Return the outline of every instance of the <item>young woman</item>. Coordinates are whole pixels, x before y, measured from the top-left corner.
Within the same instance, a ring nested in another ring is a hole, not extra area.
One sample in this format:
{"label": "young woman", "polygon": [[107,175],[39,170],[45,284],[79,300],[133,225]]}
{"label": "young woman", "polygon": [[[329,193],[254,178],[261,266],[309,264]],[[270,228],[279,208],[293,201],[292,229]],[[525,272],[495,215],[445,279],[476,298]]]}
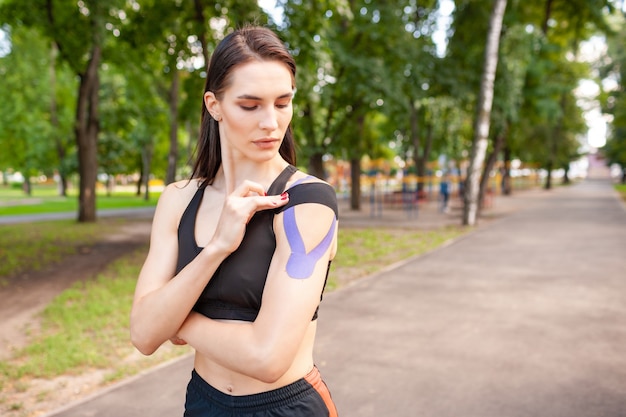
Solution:
{"label": "young woman", "polygon": [[192,178],[167,186],[159,201],[153,221],[150,249],[138,279],[131,316],[131,335],[134,345],[147,356],[169,339],[176,344],[187,343],[195,349],[194,369],[187,390],[185,416],[310,417],[337,415],[329,393],[314,364],[312,353],[316,330],[317,312],[331,260],[336,253],[337,209],[335,192],[328,184],[295,169],[295,148],[290,125],[296,73],[294,60],[278,37],[270,30],[259,27],[246,27],[229,34],[218,46],[210,59],[204,96],[201,133]]}

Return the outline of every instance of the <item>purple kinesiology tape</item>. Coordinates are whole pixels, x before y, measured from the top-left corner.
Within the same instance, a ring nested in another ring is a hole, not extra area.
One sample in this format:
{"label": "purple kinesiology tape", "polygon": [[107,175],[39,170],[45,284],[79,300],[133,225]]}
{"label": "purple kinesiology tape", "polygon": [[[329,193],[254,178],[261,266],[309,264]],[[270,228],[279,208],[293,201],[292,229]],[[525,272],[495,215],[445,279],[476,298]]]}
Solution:
{"label": "purple kinesiology tape", "polygon": [[283,220],[285,232],[292,251],[286,266],[286,271],[291,278],[298,279],[305,279],[310,277],[313,273],[316,264],[330,246],[333,240],[336,221],[334,218],[329,231],[321,242],[307,254],[305,246],[297,226],[294,207],[290,207],[289,209],[285,210]]}

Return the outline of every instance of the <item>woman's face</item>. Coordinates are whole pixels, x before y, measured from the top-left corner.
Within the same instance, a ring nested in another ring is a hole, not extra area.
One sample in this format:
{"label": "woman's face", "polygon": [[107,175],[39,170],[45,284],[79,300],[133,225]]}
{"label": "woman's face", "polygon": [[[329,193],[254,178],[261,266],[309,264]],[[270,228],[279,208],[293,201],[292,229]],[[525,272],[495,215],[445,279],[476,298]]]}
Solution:
{"label": "woman's face", "polygon": [[292,117],[293,111],[292,104],[293,92],[292,75],[287,66],[279,61],[252,61],[235,68],[231,76],[231,84],[225,89],[222,99],[217,101],[211,93],[205,94],[205,102],[208,108],[218,119],[222,144],[227,146],[231,156],[235,159],[247,159],[259,162],[271,159],[277,155],[281,144]]}

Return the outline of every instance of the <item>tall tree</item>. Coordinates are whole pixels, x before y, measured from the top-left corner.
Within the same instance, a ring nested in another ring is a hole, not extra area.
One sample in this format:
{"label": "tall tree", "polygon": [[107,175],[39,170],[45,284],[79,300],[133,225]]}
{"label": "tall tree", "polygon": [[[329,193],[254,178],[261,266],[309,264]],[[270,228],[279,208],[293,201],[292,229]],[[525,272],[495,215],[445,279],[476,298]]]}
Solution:
{"label": "tall tree", "polygon": [[[490,180],[499,157],[503,154],[502,163],[502,190],[509,195],[511,191],[509,171],[510,167],[510,138],[511,132],[522,119],[520,115],[523,101],[523,89],[529,64],[531,60],[534,35],[527,32],[524,24],[514,23],[509,25],[503,34],[501,42],[499,63],[497,69],[494,90],[494,100],[491,118],[492,122],[491,132],[493,140],[488,153],[480,181],[479,196],[479,213],[488,190]],[[508,17],[505,16],[505,24]]]}
{"label": "tall tree", "polygon": [[615,29],[614,33],[607,37],[608,49],[601,72],[601,77],[612,80],[617,85],[602,94],[602,111],[611,117],[610,127],[606,145],[602,149],[608,165],[616,164],[621,170],[621,183],[626,185],[626,12],[618,12],[610,18],[612,25]]}
{"label": "tall tree", "polygon": [[122,12],[125,1],[121,0],[87,0],[76,3],[70,0],[36,0],[29,2],[10,0],[2,4],[3,11],[12,17],[11,21],[20,23],[38,29],[54,43],[59,53],[59,60],[66,64],[79,80],[76,98],[74,132],[78,153],[79,191],[78,222],[94,222],[96,218],[97,144],[99,129],[98,98],[99,86],[99,70],[106,39],[111,33],[107,28],[107,24],[117,27],[124,15]]}
{"label": "tall tree", "polygon": [[490,18],[485,51],[483,73],[479,95],[476,107],[476,117],[474,127],[474,133],[467,176],[465,184],[463,219],[463,225],[474,225],[477,219],[480,175],[486,152],[489,132],[495,74],[497,68],[499,43],[503,20],[507,2],[506,0],[495,0]]}
{"label": "tall tree", "polygon": [[556,2],[552,0],[538,0],[515,8],[520,20],[527,22],[531,30],[535,27],[539,35],[536,52],[530,65],[525,88],[525,116],[531,123],[525,124],[526,138],[522,152],[526,154],[526,159],[535,162],[547,172],[545,188],[549,189],[552,185],[552,174],[555,169],[565,168],[566,173],[570,162],[578,157],[576,135],[583,133],[585,129],[582,119],[582,109],[575,105],[575,99],[572,93],[581,78],[590,77],[589,70],[576,61],[581,41],[598,32],[607,32],[606,16],[613,8],[611,2],[606,0],[575,0],[568,2]]}
{"label": "tall tree", "polygon": [[[34,29],[18,25],[5,29],[11,46],[7,54],[0,58],[0,93],[4,99],[0,101],[0,167],[2,171],[11,170],[21,172],[25,177],[24,191],[30,195],[31,189],[29,180],[31,176],[45,174],[51,177],[57,172],[68,174],[73,169],[68,159],[72,152],[71,140],[72,112],[69,90],[76,88],[74,81],[63,66],[53,65],[54,60],[49,41]],[[60,154],[57,149],[62,149],[65,154]]]}

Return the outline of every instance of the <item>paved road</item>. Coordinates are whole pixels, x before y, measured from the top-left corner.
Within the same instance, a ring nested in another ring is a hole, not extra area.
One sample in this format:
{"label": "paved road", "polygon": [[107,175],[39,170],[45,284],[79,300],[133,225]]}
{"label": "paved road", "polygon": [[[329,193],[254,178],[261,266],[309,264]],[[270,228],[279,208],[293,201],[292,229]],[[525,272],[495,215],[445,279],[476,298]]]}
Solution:
{"label": "paved road", "polygon": [[[626,416],[626,211],[607,180],[588,180],[579,185],[517,199],[519,210],[480,228],[452,244],[326,296],[320,312],[320,326],[315,359],[332,391],[341,417],[619,417]],[[103,416],[119,417],[183,415],[184,386],[192,366],[188,357],[114,387],[79,404],[54,413],[54,417]]]}

